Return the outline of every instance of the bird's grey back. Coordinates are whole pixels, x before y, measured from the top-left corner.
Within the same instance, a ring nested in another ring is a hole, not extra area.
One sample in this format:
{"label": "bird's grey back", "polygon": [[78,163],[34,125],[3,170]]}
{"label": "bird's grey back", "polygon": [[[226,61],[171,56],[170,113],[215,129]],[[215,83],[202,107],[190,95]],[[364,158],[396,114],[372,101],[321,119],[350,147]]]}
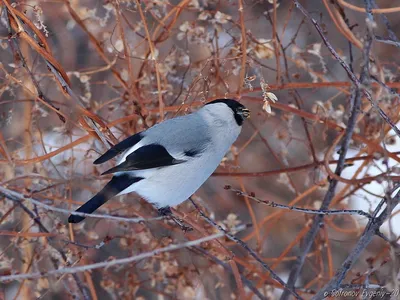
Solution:
{"label": "bird's grey back", "polygon": [[208,125],[198,112],[170,119],[156,125],[150,128],[144,132],[144,138],[142,139],[143,145],[150,143],[157,143],[163,145],[171,153],[181,152],[178,150],[189,151],[195,150],[197,149],[202,150],[210,145],[211,135]]}

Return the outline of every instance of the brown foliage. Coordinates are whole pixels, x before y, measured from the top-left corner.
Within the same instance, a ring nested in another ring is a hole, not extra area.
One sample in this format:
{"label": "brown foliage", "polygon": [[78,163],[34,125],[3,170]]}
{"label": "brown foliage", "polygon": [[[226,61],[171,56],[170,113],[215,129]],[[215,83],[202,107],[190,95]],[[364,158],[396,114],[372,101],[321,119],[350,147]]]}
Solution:
{"label": "brown foliage", "polygon": [[[342,288],[361,295],[363,290],[396,292],[398,285],[398,216],[397,212],[400,151],[397,124],[400,117],[397,76],[400,44],[395,28],[400,10],[390,1],[380,1],[381,8],[372,0],[357,5],[346,0],[322,1],[242,1],[187,0],[175,1],[20,1],[0,0],[1,13],[0,46],[0,229],[2,299],[63,298],[104,299],[199,298],[220,299],[283,298],[310,298]],[[158,218],[154,209],[134,194],[107,202],[96,217],[74,226],[67,223],[68,213],[85,201],[103,185],[106,179],[98,175],[111,165],[95,167],[91,162],[111,145],[162,120],[189,113],[208,101],[224,97],[235,97],[251,109],[253,118],[245,124],[241,135],[214,175],[193,197],[198,209],[188,200],[173,211],[195,230],[183,233],[174,223]],[[242,224],[252,224],[239,232],[233,232]]]}

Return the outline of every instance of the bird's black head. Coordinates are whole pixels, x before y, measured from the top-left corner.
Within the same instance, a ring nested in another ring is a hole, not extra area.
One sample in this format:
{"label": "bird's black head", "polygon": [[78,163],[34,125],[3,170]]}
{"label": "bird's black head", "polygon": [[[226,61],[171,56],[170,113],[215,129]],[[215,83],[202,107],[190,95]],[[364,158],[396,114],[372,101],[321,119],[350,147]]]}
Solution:
{"label": "bird's black head", "polygon": [[243,105],[237,101],[232,99],[219,99],[212,101],[205,104],[208,105],[218,103],[223,103],[227,105],[233,112],[234,113],[234,117],[238,125],[240,126],[243,124],[244,120],[250,117],[250,111]]}

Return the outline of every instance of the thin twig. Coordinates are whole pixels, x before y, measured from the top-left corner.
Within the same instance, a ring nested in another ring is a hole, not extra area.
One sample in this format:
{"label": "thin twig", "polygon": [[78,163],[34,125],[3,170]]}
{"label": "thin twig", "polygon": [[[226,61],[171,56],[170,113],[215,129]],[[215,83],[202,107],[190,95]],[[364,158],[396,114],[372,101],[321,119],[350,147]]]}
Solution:
{"label": "thin twig", "polygon": [[[397,36],[393,30],[388,19],[384,13],[377,14],[382,20],[385,25],[389,35],[389,38],[393,41],[399,42],[399,40]],[[374,0],[371,0],[371,4],[376,8],[374,9],[380,9]],[[373,8],[372,10],[372,14],[374,12]]]}
{"label": "thin twig", "polygon": [[340,210],[322,210],[302,208],[299,207],[286,205],[267,200],[263,200],[237,189],[230,188],[228,189],[234,191],[238,195],[254,200],[259,203],[272,207],[280,208],[303,213],[321,215],[359,215],[367,218],[372,220],[372,216],[368,213],[361,210],[348,210],[344,209]]}
{"label": "thin twig", "polygon": [[[317,300],[327,296],[329,292],[338,288],[341,284],[345,277],[347,273],[366,247],[368,246],[372,239],[377,233],[379,229],[382,225],[388,218],[395,207],[400,201],[400,191],[390,200],[395,203],[392,205],[388,205],[382,213],[377,217],[375,217],[369,221],[364,231],[353,250],[350,253],[336,273],[334,277],[312,298]],[[378,205],[374,212],[375,215],[378,214],[381,209],[381,205]],[[383,198],[381,204],[385,203],[389,199]]]}
{"label": "thin twig", "polygon": [[[359,80],[350,68],[336,52],[332,47],[330,43],[325,36],[322,29],[316,20],[311,17],[309,13],[305,10],[297,0],[294,0],[296,7],[313,23],[319,34],[330,51],[346,71],[355,86],[351,98],[351,108],[350,115],[339,153],[339,160],[335,172],[336,175],[340,176],[345,164],[345,159],[349,146],[356,124],[361,102],[360,90],[369,71],[369,54],[372,43],[372,39],[367,30],[367,39],[364,46],[364,66]],[[309,252],[321,225],[323,221],[323,215],[317,215],[315,218],[311,227],[305,238],[299,254],[289,276],[288,286],[293,289],[300,274],[302,268],[304,264],[307,253]],[[336,179],[330,178],[329,186],[321,205],[320,210],[327,210],[335,194],[336,187],[338,182]],[[289,298],[289,293],[284,291],[281,297],[281,300],[285,300]],[[368,99],[371,99],[371,104],[373,103],[370,95],[366,90],[362,90]]]}
{"label": "thin twig", "polygon": [[[231,273],[233,273],[231,268],[225,263],[213,255],[202,248],[197,246],[193,246],[193,251],[198,252],[206,256],[211,260],[217,264],[221,266],[227,271]],[[241,279],[243,282],[257,297],[262,300],[267,300],[267,298],[261,294],[259,290],[255,287],[251,281],[244,276],[245,275],[240,274]]]}
{"label": "thin twig", "polygon": [[400,48],[400,42],[391,40],[392,39],[386,39],[379,36],[376,36],[375,34],[374,39],[378,42],[384,43],[386,44],[395,46]]}
{"label": "thin twig", "polygon": [[[22,201],[17,201],[18,205],[29,215],[38,226],[41,231],[45,233],[50,233],[50,232],[43,224],[38,216],[27,207],[24,205]],[[89,300],[90,298],[80,279],[77,274],[72,274],[72,276],[82,295],[85,300]],[[68,261],[67,256],[64,252],[64,251],[53,246],[50,246],[56,251],[59,253],[65,263]],[[52,260],[53,265],[55,269],[59,268],[55,260]],[[50,241],[54,239],[51,237],[46,238]],[[62,241],[64,242],[69,243],[69,241]]]}
{"label": "thin twig", "polygon": [[[317,215],[314,220],[312,225],[304,240],[299,254],[291,270],[287,284],[291,288],[293,289],[304,264],[307,253],[309,252],[317,234],[318,234],[324,215]],[[334,174],[340,175],[345,166],[345,159],[351,139],[354,130],[361,101],[360,92],[356,89],[354,89],[352,97],[353,109],[350,113],[350,117],[348,123],[340,150],[340,154],[337,166]],[[330,178],[329,186],[321,205],[320,210],[327,210],[335,194],[335,192],[338,181]],[[288,299],[290,293],[284,291],[281,297],[281,300]]]}
{"label": "thin twig", "polygon": [[40,98],[49,105],[54,108],[60,120],[64,123],[66,122],[65,118],[61,114],[56,111],[60,110],[49,100],[45,97],[43,92],[41,89],[39,84],[34,76],[34,75],[28,66],[25,58],[23,55],[19,45],[18,39],[14,35],[13,37],[10,21],[7,10],[4,10],[5,19],[6,21],[6,25],[8,32],[8,40],[12,49],[15,48],[17,52],[19,60],[20,59],[21,59],[23,67],[25,68],[31,79],[33,84],[35,87],[39,98]]}
{"label": "thin twig", "polygon": [[[316,168],[322,165],[324,165],[325,161],[318,161],[294,167],[281,168],[273,170],[257,172],[216,172],[211,175],[217,177],[265,177],[277,175],[282,173],[295,172],[303,171],[312,168]],[[350,165],[356,161],[367,161],[375,158],[375,155],[365,155],[363,156],[359,156],[345,159],[345,164]],[[328,163],[331,164],[337,164],[338,160],[329,160]],[[393,152],[393,154],[400,154],[400,150],[396,152]]]}
{"label": "thin twig", "polygon": [[244,22],[244,13],[243,0],[238,0],[238,9],[240,18],[241,32],[241,39],[242,37],[241,46],[241,53],[242,57],[241,62],[241,67],[239,76],[239,80],[236,94],[240,97],[245,76],[246,72],[247,54],[247,41],[246,30]]}
{"label": "thin twig", "polygon": [[370,103],[371,105],[396,133],[400,138],[400,131],[387,115],[372,98],[371,94],[364,88],[363,84],[356,76],[351,70],[350,68],[334,49],[330,43],[325,35],[323,30],[317,21],[313,18],[311,16],[297,0],[293,0],[296,6],[313,24],[322,39],[324,43],[335,58],[342,66],[355,86],[363,93]]}
{"label": "thin twig", "polygon": [[[16,280],[33,279],[40,278],[57,275],[68,274],[73,274],[101,268],[108,268],[113,266],[127,264],[147,258],[155,256],[161,253],[169,252],[184,248],[200,245],[201,243],[213,240],[221,237],[226,234],[220,232],[209,236],[204,237],[199,239],[178,244],[174,244],[137,255],[125,258],[105,261],[97,263],[80,266],[60,268],[60,269],[43,272],[39,272],[23,274],[10,275],[4,276],[0,276],[0,282],[4,282],[12,280]],[[246,226],[242,226],[235,229],[236,230],[243,230]]]}
{"label": "thin twig", "polygon": [[28,201],[38,206],[48,210],[53,211],[59,212],[65,214],[69,214],[81,216],[86,217],[91,217],[95,218],[111,220],[120,222],[135,223],[140,223],[149,221],[153,221],[162,220],[164,217],[161,216],[147,219],[143,218],[129,218],[98,214],[90,214],[82,213],[71,210],[58,208],[53,206],[47,205],[39,201],[29,197],[27,197],[22,194],[6,188],[0,186],[0,193],[2,194],[7,198],[14,201]]}
{"label": "thin twig", "polygon": [[153,60],[156,73],[157,86],[158,90],[158,98],[159,106],[160,120],[163,121],[164,117],[164,104],[161,89],[162,91],[161,83],[160,74],[157,57],[154,45],[152,39],[151,35],[150,35],[146,20],[142,10],[140,1],[136,0],[136,5],[140,15],[146,34],[147,40],[149,45],[151,56],[151,60],[152,62]]}
{"label": "thin twig", "polygon": [[270,273],[271,277],[279,283],[283,287],[285,291],[287,291],[298,299],[302,299],[296,292],[289,288],[279,276],[257,255],[255,251],[250,248],[245,242],[229,233],[219,225],[207,216],[191,198],[188,198],[202,217],[207,222],[217,229],[222,233],[229,239],[233,241],[245,249],[255,260],[259,262],[264,269]]}
{"label": "thin twig", "polygon": [[[287,60],[286,56],[286,52],[280,39],[279,35],[276,31],[274,37],[276,41],[275,43],[274,41],[274,47],[275,49],[275,44],[279,45],[281,49],[284,62],[286,79],[290,84],[291,80],[291,76],[289,74],[289,69]],[[301,117],[304,129],[308,142],[312,157],[314,162],[317,162],[318,160],[312,140],[309,128],[307,123],[304,117]],[[294,93],[293,97],[295,101],[298,108],[302,108],[302,104],[301,106],[302,101],[300,93],[295,89],[294,88]],[[267,10],[266,12],[266,16],[272,26],[276,30],[274,23],[271,18],[270,14]],[[275,7],[276,5],[276,1],[274,1],[274,7]],[[279,51],[275,51],[277,52],[275,53],[279,55]],[[274,13],[274,17],[276,17],[276,13],[275,12]],[[274,8],[274,12],[275,11],[277,9],[275,8]],[[277,57],[277,61],[279,60]],[[282,82],[283,84],[283,79]]]}

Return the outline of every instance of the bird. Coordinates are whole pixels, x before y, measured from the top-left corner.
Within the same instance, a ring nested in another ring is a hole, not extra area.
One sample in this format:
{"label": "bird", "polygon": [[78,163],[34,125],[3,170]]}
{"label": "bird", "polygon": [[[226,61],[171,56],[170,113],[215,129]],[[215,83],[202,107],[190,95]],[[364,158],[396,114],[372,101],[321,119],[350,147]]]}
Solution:
{"label": "bird", "polygon": [[[250,112],[244,105],[233,99],[217,99],[207,103],[200,109],[192,113],[163,121],[145,130],[135,134],[116,144],[93,162],[96,165],[102,164],[120,155],[118,162],[115,166],[100,175],[114,174],[111,179],[98,193],[76,210],[76,212],[91,214],[112,197],[134,192],[153,205],[160,215],[171,215],[170,208],[178,205],[192,196],[216,169],[232,145],[238,138],[245,120],[250,117]],[[78,223],[85,219],[85,216],[71,214],[68,219],[68,223]]]}

